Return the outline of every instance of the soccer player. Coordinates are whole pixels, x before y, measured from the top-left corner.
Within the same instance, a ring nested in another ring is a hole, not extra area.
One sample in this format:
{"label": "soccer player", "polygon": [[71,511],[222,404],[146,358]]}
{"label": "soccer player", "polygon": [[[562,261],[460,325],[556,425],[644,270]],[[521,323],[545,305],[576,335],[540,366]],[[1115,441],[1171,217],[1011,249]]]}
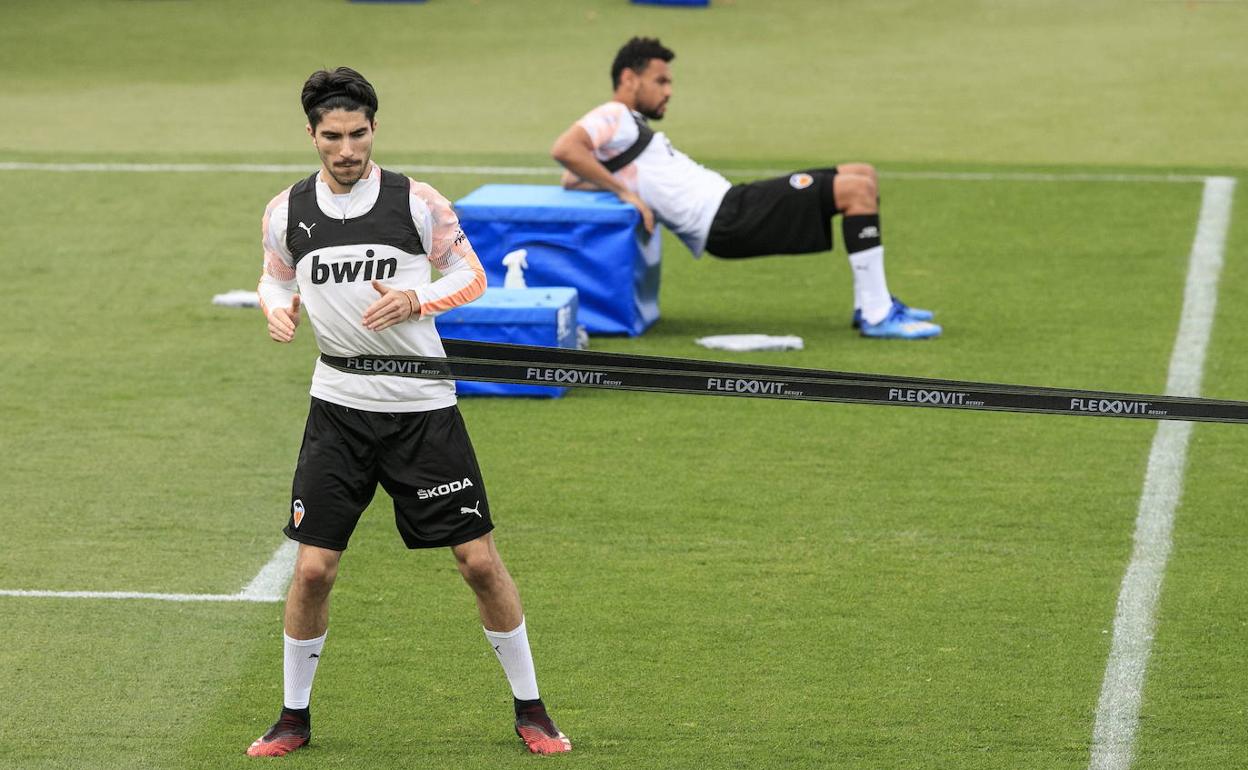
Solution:
{"label": "soccer player", "polygon": [[[284,614],[284,703],[279,720],[246,750],[250,756],[282,756],[308,743],[310,736],[310,693],[327,634],[329,598],[343,550],[379,482],[393,500],[397,528],[407,548],[450,547],[462,576],[474,592],[486,638],[501,663],[514,695],[515,730],[533,753],[567,752],[572,746],[551,720],[540,698],[518,591],[494,545],[490,510],[476,458],[459,411],[452,382],[343,372],[318,361],[311,382],[311,403],[294,477],[286,535],[300,543]],[[308,132],[323,164],[318,172],[281,192],[267,206],[262,223],[264,259],[259,289],[271,339],[290,343],[305,308],[322,354],[334,356],[445,355],[433,317],[478,297],[485,288],[485,274],[448,201],[430,186],[378,167],[371,159],[378,103],[374,88],[357,71],[344,67],[312,73],[301,91]],[[441,276],[431,281],[431,265]]]}
{"label": "soccer player", "polygon": [[676,150],[662,132],[652,131],[647,122],[663,118],[672,91],[671,62],[676,55],[656,39],[633,37],[618,52],[612,66],[613,99],[592,110],[567,129],[553,144],[552,157],[564,166],[563,184],[566,188],[608,190],[640,211],[646,231],[652,231],[656,219],[674,232],[697,257],[705,251],[717,257],[731,259],[772,254],[823,252],[832,248],[831,217],[841,215],[842,232],[854,278],[853,326],[865,337],[915,339],[935,337],[941,333],[931,311],[908,307],[890,293],[886,282],[875,169],[868,164],[854,163],[802,171],[787,176],[735,185]]}

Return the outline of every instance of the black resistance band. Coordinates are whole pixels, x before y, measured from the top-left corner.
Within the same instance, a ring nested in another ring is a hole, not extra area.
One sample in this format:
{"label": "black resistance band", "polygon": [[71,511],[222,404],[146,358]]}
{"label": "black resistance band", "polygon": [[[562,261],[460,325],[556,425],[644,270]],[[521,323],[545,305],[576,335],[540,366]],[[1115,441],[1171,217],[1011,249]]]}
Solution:
{"label": "black resistance band", "polygon": [[987,383],[707,361],[444,339],[445,358],[410,356],[320,356],[324,364],[348,373],[677,393],[992,411],[1236,423],[1248,423],[1248,402]]}

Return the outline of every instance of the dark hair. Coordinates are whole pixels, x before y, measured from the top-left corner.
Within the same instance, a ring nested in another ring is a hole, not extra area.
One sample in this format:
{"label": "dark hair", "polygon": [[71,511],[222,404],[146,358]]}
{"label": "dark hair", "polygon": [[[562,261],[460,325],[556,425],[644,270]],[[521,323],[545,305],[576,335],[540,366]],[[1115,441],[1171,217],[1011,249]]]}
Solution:
{"label": "dark hair", "polygon": [[638,74],[644,71],[652,59],[659,59],[665,62],[671,62],[675,57],[675,53],[662,45],[657,38],[633,37],[624,46],[620,48],[613,62],[611,72],[613,88],[618,88],[623,70],[627,68]]}
{"label": "dark hair", "polygon": [[332,71],[319,70],[310,75],[303,87],[301,97],[302,106],[310,124],[314,130],[325,114],[335,109],[343,109],[349,111],[362,111],[371,123],[378,108],[378,99],[372,86],[359,72],[347,67],[339,67]]}

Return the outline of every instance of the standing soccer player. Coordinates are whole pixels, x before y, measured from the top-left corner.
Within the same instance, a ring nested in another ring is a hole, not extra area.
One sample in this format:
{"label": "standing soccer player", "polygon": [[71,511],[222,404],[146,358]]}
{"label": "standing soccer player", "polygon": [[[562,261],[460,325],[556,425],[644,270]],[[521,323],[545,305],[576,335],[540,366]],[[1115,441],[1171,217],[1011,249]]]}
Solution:
{"label": "standing soccer player", "polygon": [[885,276],[876,169],[865,163],[850,163],[801,171],[777,178],[736,185],[675,149],[663,133],[652,130],[648,121],[662,119],[672,92],[671,62],[676,56],[657,39],[634,37],[618,51],[612,66],[613,99],[595,108],[569,127],[554,143],[551,156],[566,168],[562,182],[566,188],[608,190],[638,209],[648,231],[656,219],[673,231],[697,257],[706,251],[719,258],[734,259],[764,255],[820,252],[832,249],[831,217],[841,214],[842,232],[853,273],[854,309],[851,323],[865,338],[919,339],[939,336],[942,328],[932,322],[933,312],[907,306],[890,293]]}
{"label": "standing soccer player", "polygon": [[[283,532],[300,544],[284,615],[284,702],[279,720],[246,750],[249,756],[281,756],[307,744],[311,735],[310,693],[327,634],[329,597],[347,541],[380,483],[392,499],[397,526],[407,548],[449,547],[475,596],[486,638],[498,656],[514,695],[516,732],[533,753],[567,752],[572,745],[551,721],[540,698],[518,591],[494,545],[489,505],[475,455],[459,411],[452,382],[343,372],[318,361],[312,378],[309,414],[292,486],[290,518]],[[430,186],[384,170],[371,161],[378,103],[374,88],[357,71],[343,67],[315,72],[303,86],[302,105],[322,169],[275,196],[262,217],[264,262],[259,291],[272,340],[291,342],[305,307],[322,354],[334,356],[445,356],[433,317],[478,297],[485,288],[485,274],[448,201]],[[431,265],[441,274],[431,281]]]}

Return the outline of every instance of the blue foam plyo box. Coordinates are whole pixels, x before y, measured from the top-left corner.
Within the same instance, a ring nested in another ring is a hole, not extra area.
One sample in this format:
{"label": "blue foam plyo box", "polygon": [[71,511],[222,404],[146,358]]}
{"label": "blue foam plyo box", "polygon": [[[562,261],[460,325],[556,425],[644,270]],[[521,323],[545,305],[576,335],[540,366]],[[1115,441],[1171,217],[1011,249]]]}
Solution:
{"label": "blue foam plyo box", "polygon": [[[569,348],[577,348],[577,290],[565,287],[519,289],[489,288],[474,302],[453,309],[437,317],[435,323],[442,338]],[[566,387],[468,381],[456,381],[457,395],[513,396],[559,398],[567,391]]]}
{"label": "blue foam plyo box", "polygon": [[608,192],[567,191],[558,186],[491,184],[480,187],[454,204],[466,235],[480,258],[490,283],[502,285],[507,270],[501,262],[505,254],[522,248],[527,251],[524,279],[529,287],[564,286],[578,289],[578,320],[592,334],[639,336],[659,318],[660,236],[648,237],[640,227],[640,213]]}

